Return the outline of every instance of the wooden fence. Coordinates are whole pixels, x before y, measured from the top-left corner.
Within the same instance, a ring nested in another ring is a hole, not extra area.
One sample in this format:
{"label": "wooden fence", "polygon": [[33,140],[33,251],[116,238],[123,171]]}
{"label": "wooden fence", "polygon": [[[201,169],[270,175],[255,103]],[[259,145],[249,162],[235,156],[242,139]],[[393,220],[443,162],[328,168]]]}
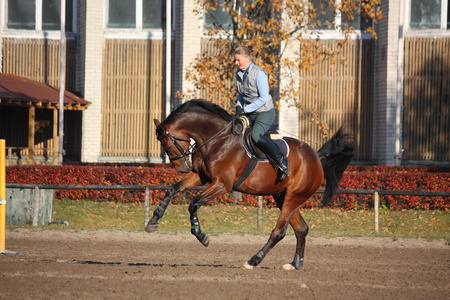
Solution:
{"label": "wooden fence", "polygon": [[405,42],[404,100],[403,129],[403,160],[450,161],[450,42],[450,38],[418,37],[406,37]]}
{"label": "wooden fence", "polygon": [[[370,160],[372,156],[372,124],[374,53],[374,40],[351,40],[343,49],[343,56],[346,60],[346,64],[338,63],[330,66],[328,61],[321,62],[312,70],[300,72],[300,86],[302,93],[300,101],[304,104],[306,108],[316,110],[319,114],[320,121],[327,123],[331,135],[341,126],[345,125],[355,138],[356,150],[355,160]],[[308,143],[317,150],[328,138],[322,137],[316,125],[311,123],[307,113],[300,112],[299,129],[299,139]],[[328,49],[336,49],[338,41],[334,40],[325,40],[320,42]]]}
{"label": "wooden fence", "polygon": [[113,157],[130,157],[134,158],[141,157],[161,157],[161,149],[154,135],[155,129],[153,119],[162,119],[164,115],[163,101],[164,97],[164,40],[131,40],[107,39],[105,41],[103,71],[102,128],[102,142],[101,150],[102,156]]}
{"label": "wooden fence", "polygon": [[[60,60],[60,40],[46,39],[33,39],[3,38],[3,73],[10,73],[25,77],[32,80],[45,83],[52,86],[59,86]],[[75,91],[75,83],[76,45],[75,40],[66,40],[66,76],[65,85],[67,90]]]}
{"label": "wooden fence", "polygon": [[[200,98],[207,99],[207,100],[219,105],[230,112],[234,109],[235,105],[235,99],[226,99],[229,101],[221,101],[222,97],[226,98],[226,94],[221,93],[220,89],[207,87],[200,91]],[[211,55],[213,56],[219,53],[219,50],[217,44],[213,42],[209,39],[203,38],[201,41],[201,54],[205,53],[207,55]],[[221,87],[228,91],[233,90],[231,89],[236,89],[235,80],[231,79],[229,80],[225,80],[221,83]]]}
{"label": "wooden fence", "polygon": [[[302,92],[300,101],[308,108],[315,109],[320,113],[320,119],[329,125],[331,133],[336,131],[340,126],[345,124],[356,139],[356,160],[370,160],[372,147],[372,124],[374,53],[374,40],[351,40],[343,49],[343,54],[346,59],[347,64],[337,64],[330,68],[328,62],[319,63],[314,70],[301,72],[299,82]],[[301,113],[300,120],[299,138],[317,149],[327,140],[320,135],[316,125],[311,123],[307,117]],[[209,40],[202,40],[202,51],[211,54],[217,51]],[[324,47],[335,50],[339,41],[331,40],[325,40],[321,42]],[[226,88],[232,88],[232,81],[225,83]],[[202,95],[212,94],[210,90],[203,90]]]}

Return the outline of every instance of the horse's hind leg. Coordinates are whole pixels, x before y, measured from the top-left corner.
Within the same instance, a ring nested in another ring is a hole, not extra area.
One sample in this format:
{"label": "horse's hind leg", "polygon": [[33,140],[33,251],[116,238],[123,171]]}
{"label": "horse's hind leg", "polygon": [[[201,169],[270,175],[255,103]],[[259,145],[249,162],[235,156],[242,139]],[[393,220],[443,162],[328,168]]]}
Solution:
{"label": "horse's hind leg", "polygon": [[287,228],[289,220],[292,215],[292,210],[283,205],[283,209],[282,209],[276,225],[269,238],[269,239],[263,248],[256,253],[249,261],[244,264],[244,268],[251,269],[255,266],[259,265],[263,259],[267,254],[277,243],[283,239],[286,233]]}
{"label": "horse's hind leg", "polygon": [[243,266],[249,270],[258,265],[267,254],[278,242],[284,238],[287,229],[288,223],[293,227],[297,240],[297,247],[293,262],[289,264],[284,265],[283,268],[289,270],[302,268],[305,243],[305,239],[309,228],[299,213],[299,203],[303,203],[306,198],[294,198],[298,201],[292,202],[288,200],[295,199],[286,194],[286,191],[273,196],[281,212],[275,228],[272,232],[266,245]]}
{"label": "horse's hind leg", "polygon": [[290,224],[294,231],[297,240],[296,251],[293,261],[289,264],[284,265],[282,268],[286,270],[301,269],[303,265],[306,236],[308,232],[308,226],[301,215],[299,211],[294,213],[290,220]]}

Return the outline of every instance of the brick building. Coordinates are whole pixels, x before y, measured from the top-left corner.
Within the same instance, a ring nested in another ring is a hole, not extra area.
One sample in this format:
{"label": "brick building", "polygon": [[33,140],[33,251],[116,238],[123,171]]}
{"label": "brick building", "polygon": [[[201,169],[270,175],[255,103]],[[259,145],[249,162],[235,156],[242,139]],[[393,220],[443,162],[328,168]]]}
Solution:
{"label": "brick building", "polygon": [[[65,129],[65,150],[68,158],[83,162],[159,162],[165,158],[154,136],[153,118],[162,119],[182,100],[175,97],[175,91],[185,91],[193,86],[185,77],[185,69],[195,57],[204,51],[203,20],[194,13],[195,1],[175,0],[169,3],[163,0],[137,0],[128,2],[113,0],[66,0],[66,89],[80,95],[92,103],[82,112],[67,113],[68,123]],[[306,87],[310,78],[321,78],[323,85],[314,91],[305,90],[305,103],[316,104],[318,98],[324,97],[326,101],[318,106],[332,132],[343,124],[347,124],[355,136],[357,147],[356,162],[384,165],[450,163],[450,33],[448,1],[399,0],[395,1],[382,1],[381,8],[385,16],[376,26],[378,40],[359,32],[355,34],[344,52],[352,68],[338,69],[317,68],[313,73],[300,74],[299,79]],[[58,70],[60,34],[58,20],[53,17],[59,11],[59,1],[2,0],[0,6],[0,72],[14,74],[55,86],[59,85]],[[47,147],[57,149],[50,133],[35,145],[30,145],[26,138],[16,137],[30,135],[19,119],[27,113],[28,107],[12,107],[1,101],[0,106],[0,138],[6,138],[8,147],[15,148],[19,156],[10,157],[10,161],[21,163],[35,163],[19,158],[26,157],[30,147]],[[315,147],[324,141],[316,129],[295,110],[282,103],[277,119],[283,133],[305,140]],[[324,30],[322,40],[331,45],[339,39],[337,33],[332,30]],[[17,114],[17,124],[11,127],[2,123],[2,115]],[[170,36],[166,30],[166,10],[172,11]],[[36,107],[36,117],[47,118],[48,108]],[[167,53],[167,36],[171,37],[171,53]]]}

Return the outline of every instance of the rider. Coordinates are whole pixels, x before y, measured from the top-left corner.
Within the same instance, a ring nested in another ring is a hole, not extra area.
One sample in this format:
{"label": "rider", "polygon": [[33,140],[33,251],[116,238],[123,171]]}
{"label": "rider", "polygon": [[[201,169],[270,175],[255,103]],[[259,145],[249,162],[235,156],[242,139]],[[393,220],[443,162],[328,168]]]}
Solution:
{"label": "rider", "polygon": [[288,160],[274,143],[264,135],[271,125],[275,118],[275,112],[273,100],[269,92],[268,78],[267,74],[263,69],[252,62],[252,51],[251,47],[241,46],[235,50],[234,55],[235,63],[238,67],[236,75],[238,94],[236,110],[236,116],[239,117],[244,114],[254,121],[252,136],[253,141],[270,159],[274,163],[279,171],[279,178],[282,179],[289,176],[288,169]]}

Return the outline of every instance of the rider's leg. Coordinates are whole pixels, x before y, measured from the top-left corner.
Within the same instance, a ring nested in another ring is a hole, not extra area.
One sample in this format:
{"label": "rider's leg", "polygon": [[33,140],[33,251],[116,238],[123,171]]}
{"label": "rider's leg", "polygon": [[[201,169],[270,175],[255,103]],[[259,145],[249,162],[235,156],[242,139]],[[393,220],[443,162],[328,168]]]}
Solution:
{"label": "rider's leg", "polygon": [[288,176],[289,176],[289,172],[288,168],[289,164],[287,159],[275,144],[268,138],[264,136],[260,136],[260,138],[256,144],[270,159],[270,160],[274,162],[280,173],[279,178],[282,179]]}
{"label": "rider's leg", "polygon": [[268,138],[263,135],[268,129],[272,123],[275,117],[275,111],[271,109],[271,111],[259,113],[254,117],[255,122],[253,128],[252,139],[255,143],[269,158],[276,166],[280,172],[280,180],[288,176],[289,176],[288,169],[289,164],[287,159],[276,145]]}

